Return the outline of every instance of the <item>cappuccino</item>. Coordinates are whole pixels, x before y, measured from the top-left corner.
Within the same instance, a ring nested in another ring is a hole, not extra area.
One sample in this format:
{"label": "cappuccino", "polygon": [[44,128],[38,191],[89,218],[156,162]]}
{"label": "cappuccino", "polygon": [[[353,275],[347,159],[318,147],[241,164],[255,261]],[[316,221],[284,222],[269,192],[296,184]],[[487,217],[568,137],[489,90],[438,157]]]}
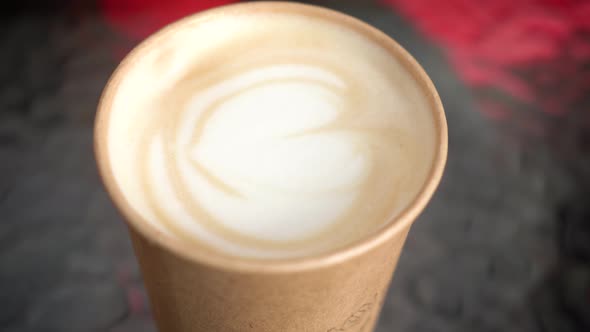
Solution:
{"label": "cappuccino", "polygon": [[426,93],[399,59],[370,36],[322,17],[290,12],[270,12],[242,11],[238,7],[188,18],[172,25],[148,40],[126,60],[126,72],[117,83],[108,119],[107,152],[114,178],[124,197],[135,212],[166,236],[195,245],[195,250],[205,247],[234,256],[265,259],[304,257],[332,251],[369,236],[391,221],[414,200],[421,190],[431,170],[436,150],[435,120]]}

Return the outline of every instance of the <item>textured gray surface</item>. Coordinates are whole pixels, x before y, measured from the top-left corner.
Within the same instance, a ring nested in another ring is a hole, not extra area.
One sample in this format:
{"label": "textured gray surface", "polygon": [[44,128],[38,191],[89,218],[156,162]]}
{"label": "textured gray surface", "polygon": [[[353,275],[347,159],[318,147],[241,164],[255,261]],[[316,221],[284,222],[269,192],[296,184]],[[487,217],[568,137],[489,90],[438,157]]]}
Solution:
{"label": "textured gray surface", "polygon": [[[0,22],[0,175],[0,331],[92,331],[133,332],[154,331],[141,280],[124,226],[99,182],[92,153],[92,121],[99,94],[116,63],[117,56],[127,45],[90,12],[81,11],[74,17],[65,13],[24,15]],[[522,148],[474,110],[468,89],[459,82],[438,50],[424,41],[401,20],[378,6],[331,4],[366,20],[389,33],[414,54],[435,81],[446,108],[450,132],[449,165],[439,191],[410,234],[380,321],[378,332],[395,331],[421,332],[456,331],[542,331],[533,318],[530,298],[557,260],[554,218],[556,204],[572,190],[571,180],[542,146]],[[567,331],[563,326],[571,323],[557,317],[552,329],[544,325],[546,331]],[[557,310],[548,305],[548,317]]]}

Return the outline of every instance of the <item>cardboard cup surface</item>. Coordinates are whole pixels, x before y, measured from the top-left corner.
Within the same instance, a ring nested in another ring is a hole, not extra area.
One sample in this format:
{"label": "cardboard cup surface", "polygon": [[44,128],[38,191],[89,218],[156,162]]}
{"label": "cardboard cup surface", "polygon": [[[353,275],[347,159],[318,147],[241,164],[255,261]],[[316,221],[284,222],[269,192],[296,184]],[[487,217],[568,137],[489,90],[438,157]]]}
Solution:
{"label": "cardboard cup surface", "polygon": [[151,299],[156,320],[161,331],[269,331],[368,332],[373,330],[407,232],[400,233],[393,240],[373,249],[367,256],[361,256],[327,267],[292,273],[238,272],[226,271],[192,263],[160,248],[132,230],[133,243],[142,268],[144,278]]}
{"label": "cardboard cup surface", "polygon": [[[400,46],[385,34],[358,20],[337,12],[313,6],[284,2],[254,2],[223,7],[183,19],[150,37],[130,54],[119,67],[105,88],[98,110],[95,134],[95,149],[100,172],[108,192],[127,222],[136,254],[140,263],[157,325],[162,332],[216,332],[245,331],[268,332],[369,332],[374,330],[390,282],[407,235],[413,222],[426,205],[440,181],[447,155],[447,127],[442,105],[433,84],[417,62]],[[157,47],[157,37],[179,25],[184,24],[204,15],[218,14],[233,10],[242,11],[283,11],[323,17],[360,31],[390,51],[414,76],[428,96],[437,128],[438,149],[430,174],[417,198],[397,217],[376,233],[349,246],[320,256],[283,260],[258,260],[232,257],[204,248],[196,248],[163,235],[136,213],[128,204],[114,180],[106,149],[106,136],[111,102],[119,81],[130,63],[149,47]]]}

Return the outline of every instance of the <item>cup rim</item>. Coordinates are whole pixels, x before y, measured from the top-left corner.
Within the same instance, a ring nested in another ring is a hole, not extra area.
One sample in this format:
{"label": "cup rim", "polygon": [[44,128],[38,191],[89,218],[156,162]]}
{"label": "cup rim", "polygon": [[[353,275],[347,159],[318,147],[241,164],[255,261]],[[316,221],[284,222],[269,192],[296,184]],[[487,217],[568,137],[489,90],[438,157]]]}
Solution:
{"label": "cup rim", "polygon": [[[94,151],[100,177],[111,199],[128,226],[152,243],[173,254],[192,263],[202,264],[219,269],[242,272],[271,273],[291,273],[326,267],[357,257],[379,246],[407,229],[424,209],[434,193],[441,179],[446,162],[448,146],[448,131],[443,106],[434,84],[419,63],[400,45],[392,38],[376,28],[356,18],[334,10],[314,5],[275,1],[264,1],[233,4],[215,8],[185,17],[165,27],[149,37],[133,49],[117,67],[107,83],[99,101],[95,122],[94,135]],[[431,169],[421,189],[414,199],[399,213],[378,230],[347,245],[321,254],[294,258],[276,259],[260,259],[232,256],[215,250],[207,251],[194,250],[195,246],[181,241],[177,241],[163,234],[141,216],[128,202],[116,182],[109,158],[107,145],[108,122],[113,100],[120,82],[135,60],[160,39],[180,27],[214,15],[227,13],[229,11],[299,12],[323,18],[347,26],[364,35],[383,47],[402,64],[416,80],[429,99],[436,132],[437,146]]]}

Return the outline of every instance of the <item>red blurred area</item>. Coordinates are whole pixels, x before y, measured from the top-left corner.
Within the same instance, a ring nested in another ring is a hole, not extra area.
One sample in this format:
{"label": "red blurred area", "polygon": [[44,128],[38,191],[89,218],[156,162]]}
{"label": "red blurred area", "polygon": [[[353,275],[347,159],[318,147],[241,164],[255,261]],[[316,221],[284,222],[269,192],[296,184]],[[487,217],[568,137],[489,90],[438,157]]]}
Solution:
{"label": "red blurred area", "polygon": [[100,0],[100,5],[105,17],[110,24],[119,31],[133,38],[141,39],[146,37],[166,25],[183,17],[203,10],[236,2],[231,0],[122,0]]}
{"label": "red blurred area", "polygon": [[[579,107],[586,102],[590,91],[590,0],[504,0],[484,1],[462,0],[380,0],[406,16],[426,35],[443,46],[461,77],[472,87],[499,92],[519,103],[541,109],[548,115],[561,115]],[[494,117],[509,117],[512,113],[495,93],[493,98],[483,98],[479,101],[483,111]]]}

